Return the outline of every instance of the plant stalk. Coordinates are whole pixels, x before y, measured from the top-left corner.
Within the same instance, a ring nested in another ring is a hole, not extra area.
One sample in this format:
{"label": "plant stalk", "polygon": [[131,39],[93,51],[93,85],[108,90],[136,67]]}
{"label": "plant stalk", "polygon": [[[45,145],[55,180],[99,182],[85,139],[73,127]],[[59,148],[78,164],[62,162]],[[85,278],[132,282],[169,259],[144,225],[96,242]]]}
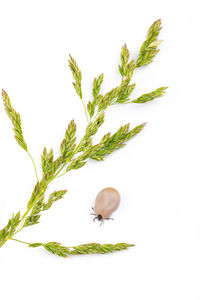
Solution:
{"label": "plant stalk", "polygon": [[27,151],[27,153],[31,159],[33,164],[36,177],[38,183],[39,180],[36,167],[34,160],[30,153]]}

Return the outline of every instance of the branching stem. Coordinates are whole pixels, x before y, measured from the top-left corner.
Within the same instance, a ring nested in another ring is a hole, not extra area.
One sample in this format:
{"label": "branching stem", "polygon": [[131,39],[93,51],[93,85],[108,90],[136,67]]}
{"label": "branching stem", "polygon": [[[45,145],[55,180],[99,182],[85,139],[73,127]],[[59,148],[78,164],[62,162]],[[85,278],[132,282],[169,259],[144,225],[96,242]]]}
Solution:
{"label": "branching stem", "polygon": [[31,159],[33,164],[36,177],[37,181],[39,181],[39,180],[36,167],[34,160],[30,153],[27,151],[27,153]]}
{"label": "branching stem", "polygon": [[[139,57],[135,64],[134,60],[130,60],[130,54],[126,46],[122,46],[121,59],[121,65],[119,65],[119,70],[122,77],[120,85],[103,96],[99,94],[101,85],[103,80],[103,73],[94,81],[93,95],[94,97],[93,102],[88,102],[88,106],[83,102],[82,95],[81,81],[82,77],[81,72],[75,60],[70,56],[69,63],[75,82],[73,82],[74,87],[83,105],[88,125],[84,135],[80,142],[76,146],[76,125],[72,119],[66,131],[65,138],[61,145],[61,154],[54,162],[52,149],[48,154],[45,147],[42,157],[42,162],[43,176],[40,182],[34,160],[28,150],[22,132],[20,115],[14,109],[11,105],[10,99],[4,89],[2,93],[5,109],[12,122],[16,140],[20,146],[27,152],[32,161],[37,181],[25,212],[20,219],[20,212],[12,216],[8,223],[0,232],[0,248],[8,239],[34,247],[42,246],[48,251],[54,254],[64,257],[71,255],[95,253],[104,253],[123,250],[134,245],[119,243],[115,245],[109,244],[102,245],[94,243],[81,245],[73,247],[64,247],[58,243],[52,242],[44,244],[42,243],[35,243],[31,244],[12,237],[16,234],[21,231],[24,227],[37,224],[40,217],[39,213],[50,208],[53,202],[53,198],[49,198],[47,202],[43,202],[45,193],[51,181],[64,175],[70,170],[80,168],[86,164],[88,158],[94,159],[99,161],[103,160],[105,156],[124,146],[126,142],[141,131],[145,124],[143,123],[129,131],[129,124],[121,126],[115,134],[107,133],[102,139],[99,144],[93,145],[92,138],[104,121],[104,113],[109,106],[117,104],[140,103],[145,103],[162,96],[165,93],[166,87],[161,87],[150,93],[143,94],[137,99],[130,101],[130,96],[136,84],[130,84],[134,69],[146,65],[150,63],[157,53],[160,42],[157,38],[161,27],[161,21],[159,20],[153,23],[148,32],[147,38],[141,47]],[[63,197],[67,190],[55,192],[60,192],[60,198],[56,198],[54,202]],[[76,157],[80,152],[81,154]]]}
{"label": "branching stem", "polygon": [[84,108],[87,121],[88,125],[90,122],[88,116],[87,109],[85,104],[82,98],[80,98]]}
{"label": "branching stem", "polygon": [[10,238],[10,240],[11,240],[21,243],[29,245],[30,243],[22,241],[18,239],[14,238]]}

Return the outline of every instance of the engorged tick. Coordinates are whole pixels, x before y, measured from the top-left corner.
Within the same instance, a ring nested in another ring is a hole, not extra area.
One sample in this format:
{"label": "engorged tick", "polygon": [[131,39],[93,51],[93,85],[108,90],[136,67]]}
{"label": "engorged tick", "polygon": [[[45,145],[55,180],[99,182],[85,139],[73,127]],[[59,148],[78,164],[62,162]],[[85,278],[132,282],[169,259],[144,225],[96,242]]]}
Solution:
{"label": "engorged tick", "polygon": [[95,201],[95,205],[93,209],[94,211],[95,212],[91,214],[96,216],[93,218],[94,223],[96,219],[102,223],[100,224],[104,223],[104,220],[114,220],[111,218],[110,217],[114,211],[118,208],[120,201],[120,196],[119,192],[115,189],[110,187],[108,187],[99,192],[97,196]]}

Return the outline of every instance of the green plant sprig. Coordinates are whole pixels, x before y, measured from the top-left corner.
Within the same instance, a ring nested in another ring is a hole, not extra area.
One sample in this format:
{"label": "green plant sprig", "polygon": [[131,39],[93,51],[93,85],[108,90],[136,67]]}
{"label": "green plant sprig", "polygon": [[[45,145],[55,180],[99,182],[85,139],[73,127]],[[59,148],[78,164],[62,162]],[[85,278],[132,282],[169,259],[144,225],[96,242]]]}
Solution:
{"label": "green plant sprig", "polygon": [[61,244],[56,242],[40,243],[30,243],[26,242],[13,238],[10,239],[12,240],[21,243],[25,244],[28,246],[33,248],[42,247],[47,251],[53,254],[63,257],[67,257],[71,255],[95,254],[102,254],[111,253],[123,250],[125,250],[136,245],[132,244],[121,243],[113,244],[104,244],[94,243],[84,244],[77,246],[66,247],[61,245]]}
{"label": "green plant sprig", "polygon": [[81,140],[77,142],[76,134],[77,128],[73,119],[69,124],[60,146],[60,154],[55,160],[53,149],[48,150],[44,148],[41,158],[41,165],[43,173],[42,178],[39,180],[34,160],[28,151],[28,148],[23,135],[21,124],[21,117],[12,106],[10,99],[6,92],[3,89],[2,94],[5,109],[12,122],[16,141],[29,155],[33,163],[36,175],[37,181],[27,205],[27,209],[21,217],[20,212],[13,214],[8,223],[0,232],[0,248],[9,240],[11,240],[25,244],[32,248],[41,247],[45,248],[48,252],[64,257],[71,255],[100,253],[98,254],[109,253],[123,250],[135,245],[132,244],[121,243],[115,244],[106,244],[102,245],[97,243],[86,244],[73,247],[65,247],[56,242],[42,243],[28,243],[13,237],[26,227],[38,224],[43,211],[50,209],[55,202],[63,198],[68,190],[53,191],[45,202],[45,193],[50,183],[54,180],[64,175],[70,171],[81,168],[91,159],[98,161],[102,161],[106,156],[119,149],[125,146],[127,142],[141,131],[144,127],[146,123],[139,125],[134,128],[130,129],[130,124],[126,124],[122,126],[113,134],[109,132],[105,134],[97,144],[93,144],[92,138],[105,121],[105,114],[108,107],[118,104],[145,103],[151,101],[164,95],[167,88],[163,87],[158,88],[152,92],[141,95],[138,99],[132,100],[132,94],[136,85],[131,82],[135,69],[150,63],[158,52],[158,47],[161,42],[157,40],[161,27],[161,21],[159,20],[152,24],[148,32],[147,37],[142,46],[137,60],[130,59],[130,53],[125,43],[122,48],[120,58],[122,63],[118,66],[121,77],[121,81],[119,85],[103,95],[101,91],[101,87],[103,83],[104,75],[102,74],[93,80],[93,99],[86,104],[83,101],[81,81],[82,81],[82,74],[74,58],[70,54],[69,59],[69,64],[74,80],[73,84],[76,92],[80,98],[83,105],[88,124]]}

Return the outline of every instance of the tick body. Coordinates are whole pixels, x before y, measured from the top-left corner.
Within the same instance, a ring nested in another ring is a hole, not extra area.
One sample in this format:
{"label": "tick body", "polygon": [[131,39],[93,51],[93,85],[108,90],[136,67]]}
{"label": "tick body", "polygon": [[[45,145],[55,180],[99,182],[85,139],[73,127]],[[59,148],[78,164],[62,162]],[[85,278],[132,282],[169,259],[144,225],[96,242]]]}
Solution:
{"label": "tick body", "polygon": [[100,191],[97,196],[95,201],[95,205],[93,209],[96,216],[94,219],[94,222],[97,218],[102,223],[104,219],[112,219],[110,218],[112,214],[118,207],[120,203],[120,196],[119,192],[115,189],[111,187],[109,187]]}

